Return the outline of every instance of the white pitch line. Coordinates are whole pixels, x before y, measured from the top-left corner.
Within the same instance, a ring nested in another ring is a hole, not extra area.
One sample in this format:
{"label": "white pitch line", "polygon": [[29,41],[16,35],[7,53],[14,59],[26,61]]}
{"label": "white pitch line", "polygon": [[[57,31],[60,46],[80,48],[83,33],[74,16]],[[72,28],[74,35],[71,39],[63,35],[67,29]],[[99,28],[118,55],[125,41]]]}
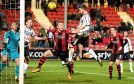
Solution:
{"label": "white pitch line", "polygon": [[[47,65],[49,64],[45,65],[44,63],[44,66],[62,66],[62,64],[56,65]],[[76,66],[97,66],[95,65],[73,65]],[[29,66],[38,66],[33,64],[31,64],[33,65],[29,64]],[[101,66],[104,67],[108,67],[106,66]],[[99,64],[98,66],[100,67]]]}
{"label": "white pitch line", "polygon": [[[79,72],[75,71],[75,72],[85,74],[91,74],[104,76],[110,76],[105,74],[92,73],[83,72]],[[126,77],[129,79],[133,79],[134,81],[134,77]]]}
{"label": "white pitch line", "polygon": [[74,72],[85,74],[91,74],[104,76],[110,76],[105,74],[91,73],[83,72],[76,71]]}
{"label": "white pitch line", "polygon": [[133,79],[134,81],[134,78],[132,77],[128,77],[126,78]]}
{"label": "white pitch line", "polygon": [[[96,73],[92,73],[82,72],[76,71],[74,72],[84,74],[97,75],[104,76],[108,77],[110,75]],[[44,73],[45,72],[54,72],[65,73],[64,71],[52,71],[48,70],[50,71],[40,71]],[[126,77],[126,78],[134,80],[134,77]],[[38,71],[37,73],[39,73]],[[32,72],[31,71],[31,73],[32,73]]]}

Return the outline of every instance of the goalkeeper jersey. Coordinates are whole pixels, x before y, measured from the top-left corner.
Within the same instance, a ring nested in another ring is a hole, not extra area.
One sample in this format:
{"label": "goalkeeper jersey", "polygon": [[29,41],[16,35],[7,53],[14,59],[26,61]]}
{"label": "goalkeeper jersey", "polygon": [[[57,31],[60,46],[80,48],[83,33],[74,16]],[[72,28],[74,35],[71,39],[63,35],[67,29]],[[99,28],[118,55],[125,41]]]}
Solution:
{"label": "goalkeeper jersey", "polygon": [[14,32],[11,30],[7,32],[6,32],[4,36],[4,39],[9,39],[9,40],[5,48],[10,49],[18,49],[19,42],[20,38],[20,33],[18,32]]}

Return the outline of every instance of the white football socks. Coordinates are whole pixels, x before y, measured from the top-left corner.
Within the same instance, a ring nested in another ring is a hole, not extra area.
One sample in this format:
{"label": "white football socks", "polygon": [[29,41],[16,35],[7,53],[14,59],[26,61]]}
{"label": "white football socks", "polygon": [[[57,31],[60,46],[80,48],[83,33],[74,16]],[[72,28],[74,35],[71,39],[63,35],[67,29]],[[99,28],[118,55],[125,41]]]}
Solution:
{"label": "white football socks", "polygon": [[97,56],[93,50],[91,49],[89,49],[89,50],[90,57],[94,57],[97,61]]}
{"label": "white football socks", "polygon": [[132,62],[129,62],[130,67],[130,71],[133,72],[132,66]]}
{"label": "white football socks", "polygon": [[28,64],[26,63],[24,63],[24,68],[23,66],[24,71],[24,75],[26,73],[28,66]]}
{"label": "white football socks", "polygon": [[64,60],[63,62],[62,60],[62,64],[65,64]]}
{"label": "white football socks", "polygon": [[74,49],[70,49],[69,52],[69,56],[68,61],[71,62],[72,60],[73,55],[74,53]]}
{"label": "white football socks", "polygon": [[120,63],[121,71],[122,74],[123,72],[123,63]]}

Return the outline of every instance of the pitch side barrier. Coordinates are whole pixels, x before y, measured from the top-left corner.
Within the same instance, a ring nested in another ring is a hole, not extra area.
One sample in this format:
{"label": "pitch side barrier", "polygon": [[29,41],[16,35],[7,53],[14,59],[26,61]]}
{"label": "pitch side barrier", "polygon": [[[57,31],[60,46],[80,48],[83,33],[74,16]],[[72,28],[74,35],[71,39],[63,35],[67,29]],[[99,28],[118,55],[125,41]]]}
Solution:
{"label": "pitch side barrier", "polygon": [[[37,48],[33,48],[35,49],[30,49],[29,55],[31,59],[40,59],[38,58],[42,57],[43,53],[47,50],[52,49],[54,48],[44,48],[46,49],[42,48],[43,49],[39,48],[41,49]],[[98,56],[102,59],[104,60],[108,60],[111,55],[112,50],[110,49],[94,49],[94,50],[97,55]],[[53,57],[46,57],[49,59],[57,59],[57,57],[55,56]],[[131,56],[134,60],[134,56],[132,55]],[[91,57],[91,59],[92,59],[92,58]]]}
{"label": "pitch side barrier", "polygon": [[[53,50],[53,48],[44,48],[46,49],[42,48],[34,48],[30,49],[29,55],[31,59],[35,60],[40,58],[41,56],[42,58],[43,53],[48,50],[50,49]],[[108,60],[111,55],[111,52],[113,52],[109,49],[94,49],[94,50],[97,55],[98,56],[102,59],[104,60]],[[55,57],[47,57],[47,59],[58,59],[57,56],[53,56]],[[134,61],[134,57],[132,54],[131,56]],[[0,51],[2,50],[1,48]],[[93,59],[92,57],[91,59]],[[1,56],[0,55],[0,57],[1,57]]]}

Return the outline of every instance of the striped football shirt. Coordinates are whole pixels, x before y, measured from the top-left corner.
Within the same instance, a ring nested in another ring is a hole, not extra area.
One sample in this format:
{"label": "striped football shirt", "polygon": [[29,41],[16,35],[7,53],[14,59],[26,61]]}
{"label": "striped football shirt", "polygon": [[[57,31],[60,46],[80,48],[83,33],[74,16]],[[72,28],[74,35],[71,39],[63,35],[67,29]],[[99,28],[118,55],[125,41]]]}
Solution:
{"label": "striped football shirt", "polygon": [[33,29],[31,28],[27,28],[25,25],[24,34],[24,40],[27,42],[31,41],[29,40],[30,38],[35,36],[35,33]]}
{"label": "striped football shirt", "polygon": [[86,12],[82,17],[81,17],[79,25],[80,26],[84,25],[85,26],[89,26],[90,24],[90,17],[87,11]]}

